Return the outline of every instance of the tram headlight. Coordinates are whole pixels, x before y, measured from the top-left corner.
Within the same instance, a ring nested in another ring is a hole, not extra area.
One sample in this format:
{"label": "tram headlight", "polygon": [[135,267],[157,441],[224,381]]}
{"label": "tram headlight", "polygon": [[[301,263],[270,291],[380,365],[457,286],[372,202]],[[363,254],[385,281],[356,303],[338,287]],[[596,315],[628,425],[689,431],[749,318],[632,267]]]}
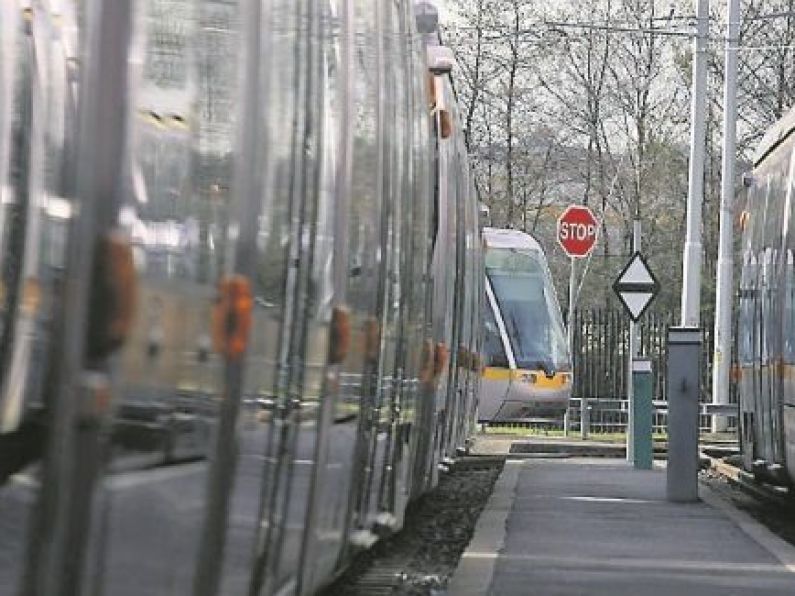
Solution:
{"label": "tram headlight", "polygon": [[520,376],[521,381],[525,383],[531,384],[535,384],[537,381],[537,374],[535,373],[522,373]]}

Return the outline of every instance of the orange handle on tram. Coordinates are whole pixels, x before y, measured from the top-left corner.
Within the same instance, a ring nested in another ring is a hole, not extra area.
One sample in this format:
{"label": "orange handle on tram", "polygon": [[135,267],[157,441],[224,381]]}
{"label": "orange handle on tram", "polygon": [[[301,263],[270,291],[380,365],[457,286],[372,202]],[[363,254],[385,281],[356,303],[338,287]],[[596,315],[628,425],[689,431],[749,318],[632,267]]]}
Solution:
{"label": "orange handle on tram", "polygon": [[241,275],[233,275],[222,280],[219,284],[219,294],[212,315],[213,340],[216,351],[230,359],[235,360],[243,355],[248,345],[253,319],[253,300],[250,282],[247,278]]}

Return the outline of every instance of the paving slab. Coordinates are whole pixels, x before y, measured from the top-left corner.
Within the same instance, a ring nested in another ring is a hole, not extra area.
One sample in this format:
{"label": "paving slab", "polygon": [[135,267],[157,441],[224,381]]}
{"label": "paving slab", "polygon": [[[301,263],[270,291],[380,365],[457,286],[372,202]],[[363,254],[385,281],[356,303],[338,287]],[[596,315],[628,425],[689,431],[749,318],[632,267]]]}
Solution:
{"label": "paving slab", "polygon": [[641,594],[645,596],[734,595],[792,596],[795,592],[795,548],[780,541],[764,540],[772,534],[745,517],[740,519],[715,501],[715,494],[705,495],[707,503],[675,504],[665,501],[665,470],[638,471],[619,460],[591,459],[509,461],[471,542],[448,589],[449,596],[616,596]]}

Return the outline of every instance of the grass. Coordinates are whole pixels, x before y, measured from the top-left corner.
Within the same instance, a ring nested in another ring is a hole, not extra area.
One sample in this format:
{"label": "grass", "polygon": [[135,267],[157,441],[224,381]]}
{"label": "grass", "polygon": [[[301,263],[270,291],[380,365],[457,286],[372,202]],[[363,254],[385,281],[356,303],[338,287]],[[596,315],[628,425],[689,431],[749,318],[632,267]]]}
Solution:
{"label": "grass", "polygon": [[[521,427],[499,426],[501,427],[487,427],[484,432],[478,433],[487,436],[506,436],[530,438],[542,438],[563,439],[575,441],[581,440],[581,436],[579,430],[573,431],[566,437],[561,429],[548,429]],[[595,432],[591,432],[587,440],[594,441],[621,443],[626,442],[626,433],[616,432],[609,432],[605,433]],[[667,439],[667,434],[654,434],[652,438],[656,441],[663,441]]]}
{"label": "grass", "polygon": [[[488,426],[477,434],[488,436],[505,436],[521,438],[540,438],[563,439],[575,441],[581,440],[580,430],[572,430],[566,438],[562,429],[552,428],[529,427],[517,424],[516,425]],[[587,440],[614,443],[626,443],[626,432],[591,432]],[[701,433],[701,442],[714,442],[731,441],[737,438],[731,433],[714,434],[710,433]],[[653,441],[667,441],[667,433],[653,433]]]}

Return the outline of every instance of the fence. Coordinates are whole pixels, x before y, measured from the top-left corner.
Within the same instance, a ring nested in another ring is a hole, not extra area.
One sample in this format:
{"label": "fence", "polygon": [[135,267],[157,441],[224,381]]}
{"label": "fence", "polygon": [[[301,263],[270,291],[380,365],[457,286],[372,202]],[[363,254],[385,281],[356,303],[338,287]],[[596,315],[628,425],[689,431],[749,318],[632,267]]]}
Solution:
{"label": "fence", "polygon": [[[576,428],[580,422],[580,405],[584,399],[590,408],[590,427],[595,432],[620,432],[625,429],[628,415],[626,397],[629,378],[629,317],[620,309],[590,309],[574,311],[574,361],[575,379],[570,420]],[[679,322],[673,313],[661,313],[651,312],[645,316],[640,326],[640,355],[653,362],[655,412],[654,417],[655,432],[664,432],[667,415],[667,394],[666,381],[667,359],[666,341],[669,327]],[[711,313],[703,313],[702,318],[702,362],[701,403],[709,403],[712,399],[712,363],[714,318]],[[701,428],[707,430],[710,426],[710,416],[701,415]],[[736,395],[730,395],[730,401],[736,404]]]}
{"label": "fence", "polygon": [[[588,412],[586,429],[588,433],[625,433],[628,420],[628,401],[615,399],[586,400]],[[663,435],[667,433],[667,401],[655,400],[653,404],[652,429],[653,434]],[[568,428],[574,432],[581,432],[583,400],[572,398],[568,412]],[[711,416],[702,413],[699,418],[700,432],[705,433],[711,432]],[[552,426],[565,426],[566,422],[557,422]],[[732,425],[729,430],[734,430]]]}

